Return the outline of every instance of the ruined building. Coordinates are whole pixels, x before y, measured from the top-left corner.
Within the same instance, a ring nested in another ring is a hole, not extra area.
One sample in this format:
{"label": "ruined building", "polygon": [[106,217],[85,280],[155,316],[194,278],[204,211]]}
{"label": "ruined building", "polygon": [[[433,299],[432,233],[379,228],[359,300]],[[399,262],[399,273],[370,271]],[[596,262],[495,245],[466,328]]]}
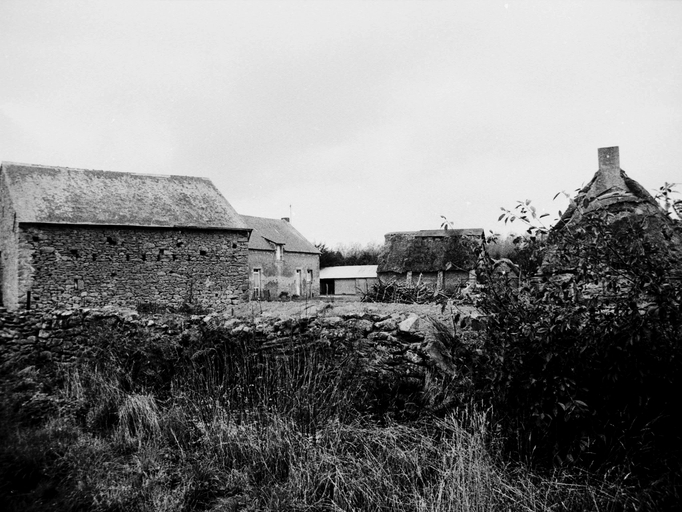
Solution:
{"label": "ruined building", "polygon": [[565,272],[574,263],[564,247],[556,241],[562,239],[562,235],[577,231],[591,216],[601,215],[616,233],[621,233],[624,241],[633,236],[632,230],[627,229],[634,225],[646,227],[641,236],[646,236],[648,244],[679,254],[682,243],[674,222],[659,205],[654,197],[636,181],[630,178],[620,167],[619,147],[608,147],[598,149],[599,168],[590,182],[580,190],[558,222],[549,233],[550,247],[541,270],[546,274]]}
{"label": "ruined building", "polygon": [[54,307],[120,305],[131,306],[146,302],[177,306],[187,302],[220,307],[233,303],[248,294],[248,242],[250,230],[242,219],[208,179],[195,177],[151,175],[51,167],[4,162],[0,169],[0,263],[2,304],[9,309],[26,308],[49,309]]}

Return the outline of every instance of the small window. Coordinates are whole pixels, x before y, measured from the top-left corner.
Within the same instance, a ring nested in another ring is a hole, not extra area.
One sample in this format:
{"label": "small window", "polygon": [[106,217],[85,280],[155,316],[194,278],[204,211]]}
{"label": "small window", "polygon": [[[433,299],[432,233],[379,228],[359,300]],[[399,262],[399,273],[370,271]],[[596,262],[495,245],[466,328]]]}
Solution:
{"label": "small window", "polygon": [[275,248],[275,256],[277,261],[278,261],[282,260],[283,256],[283,245],[281,244],[277,244]]}
{"label": "small window", "polygon": [[147,257],[146,253],[144,253],[140,256],[142,257],[142,261],[147,261]]}
{"label": "small window", "polygon": [[34,242],[38,242],[40,241],[40,237],[36,235],[35,234],[32,238],[32,239]]}
{"label": "small window", "polygon": [[79,251],[75,249],[71,249],[70,252],[74,259],[78,259],[80,257],[79,252]]}
{"label": "small window", "polygon": [[238,244],[235,242],[232,243],[232,248],[235,249],[238,247]]}
{"label": "small window", "polygon": [[98,254],[94,253],[92,255],[92,261],[97,261],[97,255]]}
{"label": "small window", "polygon": [[179,241],[175,244],[177,245],[175,246],[179,248],[184,246],[184,242],[183,241]]}
{"label": "small window", "polygon": [[176,261],[177,260],[177,256],[176,254],[172,254],[172,261]]}
{"label": "small window", "polygon": [[207,255],[207,251],[202,249],[202,250],[199,251],[199,252],[201,256],[205,256]]}
{"label": "small window", "polygon": [[79,278],[75,278],[74,281],[75,289],[78,290],[83,290],[84,286],[83,285],[83,280]]}
{"label": "small window", "polygon": [[117,240],[109,236],[107,238],[107,242],[109,245],[113,245],[113,246],[117,245]]}
{"label": "small window", "polygon": [[128,254],[126,254],[126,261],[130,261],[130,255]]}

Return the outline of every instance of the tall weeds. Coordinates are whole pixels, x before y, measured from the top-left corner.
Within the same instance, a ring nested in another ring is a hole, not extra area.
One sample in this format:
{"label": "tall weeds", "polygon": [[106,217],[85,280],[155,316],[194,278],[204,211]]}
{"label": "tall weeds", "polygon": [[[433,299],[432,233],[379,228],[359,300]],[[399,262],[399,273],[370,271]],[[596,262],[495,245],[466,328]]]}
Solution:
{"label": "tall weeds", "polygon": [[[473,409],[439,419],[425,417],[415,423],[399,423],[376,412],[366,415],[372,378],[354,355],[322,343],[295,343],[267,351],[246,339],[229,339],[215,332],[182,351],[158,351],[141,343],[135,350],[112,352],[107,357],[52,372],[28,371],[22,375],[36,385],[22,384],[23,395],[5,390],[2,406],[14,407],[39,391],[53,399],[55,414],[21,430],[12,415],[3,414],[0,432],[0,477],[0,498],[8,510],[179,511],[202,510],[250,510],[333,511],[344,510],[429,511],[520,510],[608,510],[612,506],[633,503],[628,494],[604,482],[589,485],[563,477],[538,477],[523,468],[512,469],[497,457],[495,435],[487,413]],[[165,369],[168,361],[145,361],[152,354],[172,355],[174,368],[165,381],[136,368],[130,361]],[[51,379],[52,395],[39,383]]]}

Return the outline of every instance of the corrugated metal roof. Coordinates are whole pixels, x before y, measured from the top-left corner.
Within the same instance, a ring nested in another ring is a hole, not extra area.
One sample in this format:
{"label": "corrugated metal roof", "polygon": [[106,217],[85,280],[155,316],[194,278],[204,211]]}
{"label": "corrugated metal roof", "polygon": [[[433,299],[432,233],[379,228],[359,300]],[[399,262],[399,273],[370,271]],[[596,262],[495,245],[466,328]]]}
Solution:
{"label": "corrugated metal roof", "polygon": [[248,229],[241,218],[210,180],[198,177],[153,175],[93,170],[88,170],[2,162],[2,178],[7,186],[19,222],[32,223],[145,226],[154,227],[186,227],[236,229]]}
{"label": "corrugated metal roof", "polygon": [[359,265],[355,266],[345,266],[325,267],[320,270],[320,279],[342,279],[365,278],[377,278],[377,271],[378,265]]}
{"label": "corrugated metal roof", "polygon": [[242,218],[246,225],[253,230],[249,243],[249,249],[256,250],[260,250],[275,251],[273,244],[280,244],[284,245],[284,250],[288,252],[297,252],[304,253],[319,254],[319,250],[311,243],[287,221],[283,220],[249,216],[244,215]]}

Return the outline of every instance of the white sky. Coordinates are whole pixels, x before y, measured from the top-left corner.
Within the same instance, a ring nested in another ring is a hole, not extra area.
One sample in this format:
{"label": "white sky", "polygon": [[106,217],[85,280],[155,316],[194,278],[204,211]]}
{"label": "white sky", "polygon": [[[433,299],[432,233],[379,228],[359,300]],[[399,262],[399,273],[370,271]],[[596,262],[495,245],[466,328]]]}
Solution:
{"label": "white sky", "polygon": [[443,214],[457,226],[505,230],[497,220],[501,206],[511,207],[529,197],[539,209],[555,215],[566,203],[551,199],[562,190],[572,193],[591,178],[597,167],[597,147],[620,145],[621,168],[651,191],[666,182],[682,182],[682,1],[563,1],[549,2],[483,1],[289,1],[41,2],[1,0],[0,13],[0,160],[93,169],[209,177],[239,213],[278,218],[291,215],[293,224],[311,241],[332,244],[381,241],[386,232],[439,228]]}

